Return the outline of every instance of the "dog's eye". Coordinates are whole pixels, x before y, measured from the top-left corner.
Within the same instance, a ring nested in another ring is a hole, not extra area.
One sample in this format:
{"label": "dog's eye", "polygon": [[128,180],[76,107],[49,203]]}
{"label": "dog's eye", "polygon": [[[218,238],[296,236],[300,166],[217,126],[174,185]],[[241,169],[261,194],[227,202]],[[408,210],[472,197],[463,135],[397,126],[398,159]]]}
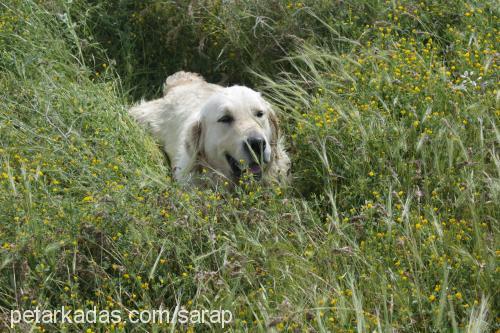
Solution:
{"label": "dog's eye", "polygon": [[218,119],[218,122],[225,123],[230,123],[234,121],[234,118],[230,115],[226,115],[222,116],[222,117]]}
{"label": "dog's eye", "polygon": [[255,114],[255,116],[261,118],[264,114],[264,112],[262,111],[257,111]]}

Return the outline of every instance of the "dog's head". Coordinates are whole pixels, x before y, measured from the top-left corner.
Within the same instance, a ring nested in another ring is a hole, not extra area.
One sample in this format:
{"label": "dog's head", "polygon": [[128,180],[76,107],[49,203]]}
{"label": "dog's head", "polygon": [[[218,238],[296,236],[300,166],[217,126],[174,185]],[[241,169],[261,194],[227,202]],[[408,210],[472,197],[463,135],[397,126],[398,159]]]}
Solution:
{"label": "dog's head", "polygon": [[259,93],[251,89],[240,86],[233,86],[227,88],[211,97],[203,107],[199,121],[192,127],[187,144],[191,151],[201,156],[208,167],[232,180],[237,180],[245,173],[252,174],[256,179],[267,178],[276,173],[277,167],[285,170],[280,170],[279,173],[287,174],[290,165],[288,157],[280,145],[277,119],[269,103],[265,101]]}

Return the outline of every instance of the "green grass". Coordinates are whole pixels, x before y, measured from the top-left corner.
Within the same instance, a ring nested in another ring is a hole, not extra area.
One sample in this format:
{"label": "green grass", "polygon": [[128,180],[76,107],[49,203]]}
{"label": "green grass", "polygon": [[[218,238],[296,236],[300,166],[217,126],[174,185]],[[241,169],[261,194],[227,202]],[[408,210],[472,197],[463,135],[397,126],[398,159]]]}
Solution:
{"label": "green grass", "polygon": [[[483,332],[499,330],[498,310],[500,183],[498,81],[498,11],[494,1],[354,1],[330,2],[246,1],[223,4],[217,0],[197,3],[105,1],[42,2],[7,0],[0,4],[0,328],[8,331],[10,310],[35,308],[110,309],[122,310],[172,308],[179,304],[189,309],[230,309],[235,317],[229,331],[352,332]],[[158,146],[127,116],[126,109],[141,96],[156,96],[166,75],[180,69],[195,69],[214,81],[242,82],[260,89],[279,111],[293,163],[293,182],[291,188],[264,188],[250,181],[233,191],[225,188],[180,188],[170,177],[169,168]],[[35,327],[20,323],[11,331],[82,332],[170,332],[169,325],[54,324]],[[219,327],[176,325],[178,331],[221,331]]]}

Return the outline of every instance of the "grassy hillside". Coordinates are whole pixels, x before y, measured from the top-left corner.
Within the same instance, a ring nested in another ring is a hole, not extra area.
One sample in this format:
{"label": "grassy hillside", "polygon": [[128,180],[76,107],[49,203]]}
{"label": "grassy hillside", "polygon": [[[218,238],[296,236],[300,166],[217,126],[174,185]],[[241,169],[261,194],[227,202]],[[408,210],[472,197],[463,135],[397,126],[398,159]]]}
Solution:
{"label": "grassy hillside", "polygon": [[[35,308],[108,309],[122,310],[172,308],[232,310],[235,319],[227,330],[235,332],[486,332],[500,329],[498,315],[500,186],[498,72],[498,7],[494,1],[265,1],[62,1],[7,0],[0,4],[0,328],[17,332],[164,332],[175,328],[166,324],[19,324],[10,329],[10,310]],[[247,180],[239,188],[183,189],[171,180],[168,164],[154,141],[125,114],[128,107],[141,96],[156,96],[166,75],[181,68],[201,72],[214,82],[244,83],[261,90],[278,109],[293,162],[293,182],[291,188],[267,188]],[[176,331],[222,331],[220,327],[176,325]]]}

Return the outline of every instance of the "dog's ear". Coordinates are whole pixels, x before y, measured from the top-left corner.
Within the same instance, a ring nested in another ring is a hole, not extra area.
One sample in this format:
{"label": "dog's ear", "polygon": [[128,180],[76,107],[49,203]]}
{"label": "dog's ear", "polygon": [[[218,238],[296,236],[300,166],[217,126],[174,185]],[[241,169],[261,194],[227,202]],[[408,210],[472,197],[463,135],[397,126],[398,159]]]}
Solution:
{"label": "dog's ear", "polygon": [[176,180],[183,181],[190,179],[190,174],[194,171],[199,171],[201,163],[200,162],[203,158],[203,130],[201,121],[195,121],[186,131],[183,146],[185,153],[181,153],[178,160],[174,161],[174,175]]}
{"label": "dog's ear", "polygon": [[176,180],[188,179],[191,172],[201,172],[201,165],[204,158],[203,147],[203,127],[201,121],[195,121],[187,130],[183,144],[186,154],[181,154],[180,159],[176,163],[174,169]]}
{"label": "dog's ear", "polygon": [[277,144],[278,141],[280,137],[279,122],[279,121],[274,111],[270,111],[272,112],[269,112],[269,120],[271,128],[272,137],[271,140],[273,145]]}
{"label": "dog's ear", "polygon": [[281,136],[278,117],[272,108],[269,114],[269,120],[271,128],[272,135],[271,139],[272,151],[271,163],[269,168],[267,172],[271,180],[279,182],[283,185],[287,185],[290,181],[290,168],[291,164],[290,159],[284,148]]}
{"label": "dog's ear", "polygon": [[201,121],[196,121],[191,127],[188,132],[185,143],[185,147],[190,156],[195,156],[202,152],[202,138],[203,134],[202,125]]}

